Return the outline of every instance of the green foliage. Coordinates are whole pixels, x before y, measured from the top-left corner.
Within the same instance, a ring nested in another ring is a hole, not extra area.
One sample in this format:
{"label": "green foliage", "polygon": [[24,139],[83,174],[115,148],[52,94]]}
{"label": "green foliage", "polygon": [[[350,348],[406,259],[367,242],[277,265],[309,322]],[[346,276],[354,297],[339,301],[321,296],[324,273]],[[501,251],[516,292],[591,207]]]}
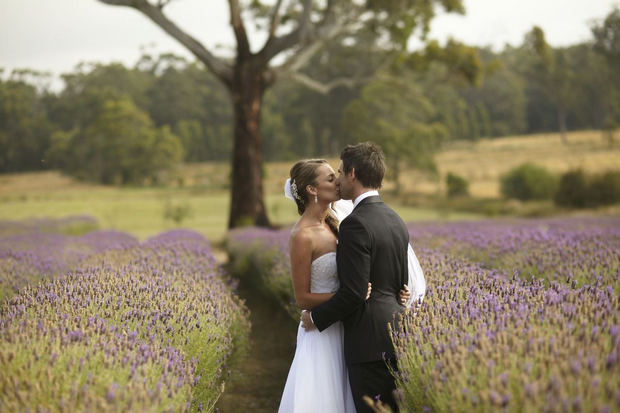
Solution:
{"label": "green foliage", "polygon": [[154,128],[148,114],[137,108],[130,98],[126,97],[105,102],[102,112],[89,123],[68,133],[58,132],[53,137],[53,144],[48,154],[52,162],[66,172],[86,180],[107,184],[141,184],[148,181],[155,183],[159,180],[158,173],[169,170],[182,159],[182,147],[178,138],[170,132],[169,127]]}
{"label": "green foliage", "polygon": [[553,65],[552,49],[546,41],[544,31],[538,26],[534,26],[530,32],[526,36],[524,43],[524,47],[528,48],[540,58],[543,66],[548,69]]}
{"label": "green foliage", "polygon": [[437,41],[430,41],[425,48],[423,52],[413,52],[407,59],[409,65],[412,69],[419,70],[429,70],[432,64],[436,62],[441,63],[447,67],[450,73],[454,74],[457,80],[463,81],[466,84],[479,84],[482,73],[482,64],[477,49],[466,45],[453,39],[449,39],[443,48]]}
{"label": "green foliage", "polygon": [[446,177],[447,193],[447,197],[468,196],[469,194],[469,184],[466,179],[456,174],[449,172]]}
{"label": "green foliage", "polygon": [[544,168],[530,163],[525,163],[509,171],[500,177],[501,189],[502,195],[508,198],[515,198],[524,201],[550,199],[554,196],[558,184],[556,177]]}
{"label": "green foliage", "polygon": [[597,107],[593,109],[598,115],[603,128],[609,133],[609,137],[610,145],[613,144],[613,132],[620,122],[620,73],[617,68],[620,66],[620,9],[616,6],[607,16],[603,22],[593,26],[592,31],[594,38],[594,48],[595,53],[605,59],[608,65],[588,65],[592,76],[592,83],[598,86],[596,90],[601,92]]}
{"label": "green foliage", "polygon": [[232,106],[226,90],[207,70],[195,63],[190,63],[175,56],[164,56],[142,65],[145,71],[159,73],[154,77],[152,85],[146,92],[147,104],[144,109],[148,111],[156,126],[168,125],[175,134],[181,138],[185,152],[185,160],[193,162],[228,159],[232,146],[230,137],[232,133]]}
{"label": "green foliage", "polygon": [[560,178],[557,192],[554,198],[554,202],[559,206],[582,207],[586,206],[588,195],[588,185],[585,174],[581,169],[565,172]]}
{"label": "green foliage", "polygon": [[44,153],[49,144],[49,137],[51,126],[41,100],[35,87],[20,80],[10,80],[3,82],[0,78],[0,172],[12,172],[27,169],[40,169],[45,166]]}
{"label": "green foliage", "polygon": [[368,27],[373,31],[386,36],[398,47],[404,50],[407,45],[407,41],[412,35],[414,30],[419,30],[425,35],[430,30],[430,22],[435,15],[437,6],[441,6],[448,12],[453,12],[464,13],[464,7],[461,0],[434,0],[419,2],[408,0],[367,0],[365,6],[366,9],[373,12],[373,15],[368,17],[365,21]]}
{"label": "green foliage", "polygon": [[599,175],[589,176],[579,169],[566,172],[561,176],[557,192],[554,199],[555,203],[559,206],[578,208],[593,207],[603,205],[609,205],[620,202],[620,171],[609,171]]}
{"label": "green foliage", "polygon": [[120,64],[108,64],[79,65],[74,72],[63,75],[66,86],[58,95],[45,95],[43,101],[56,130],[65,132],[86,127],[101,113],[107,101],[130,97],[138,108],[148,113],[156,127],[166,126],[181,139],[185,152],[185,160],[192,162],[229,159],[231,139],[221,139],[231,135],[231,105],[226,91],[209,72],[197,64],[171,54],[163,54],[155,58],[144,54],[133,69],[127,68]]}
{"label": "green foliage", "polygon": [[[291,148],[295,142],[289,137],[286,123],[281,111],[276,111],[275,102],[269,104],[265,104],[261,113],[261,133],[263,140],[263,152],[265,160],[284,159],[291,159],[295,157]],[[270,95],[264,100],[269,101],[274,98],[274,95]],[[312,148],[304,153],[310,153],[314,152],[314,148]],[[305,121],[307,125],[310,121],[306,119]],[[308,135],[308,141],[313,140]]]}
{"label": "green foliage", "polygon": [[606,17],[602,24],[595,25],[592,30],[595,40],[595,47],[597,51],[601,53],[613,63],[617,65],[620,64],[620,9],[616,6]]}
{"label": "green foliage", "polygon": [[[527,129],[526,108],[526,99],[522,79],[512,71],[505,67],[501,67],[485,75],[479,87],[471,87],[463,89],[460,94],[467,103],[464,110],[471,114],[468,122],[474,126],[478,126],[479,130],[478,136],[482,137],[497,136],[504,136],[517,133],[522,133]],[[456,135],[456,137],[468,139],[474,137],[474,133],[469,135]]]}
{"label": "green foliage", "polygon": [[48,99],[47,104],[50,118],[59,129],[66,131],[78,128],[83,128],[92,123],[101,112],[106,102],[128,96],[140,107],[144,108],[147,101],[146,92],[152,84],[152,74],[130,69],[128,69],[119,63],[105,64],[94,63],[96,64],[79,64],[73,72],[61,75],[66,86],[58,95],[52,96]]}
{"label": "green foliage", "polygon": [[398,189],[398,180],[402,163],[416,168],[433,171],[435,170],[433,155],[438,148],[441,141],[447,134],[445,126],[434,120],[436,110],[431,103],[412,82],[391,76],[384,76],[368,84],[362,91],[360,98],[354,100],[345,108],[343,129],[348,131],[347,139],[352,143],[362,141],[373,141],[381,145]]}
{"label": "green foliage", "polygon": [[593,177],[590,184],[590,200],[595,205],[611,205],[620,202],[620,171],[608,171],[608,172]]}
{"label": "green foliage", "polygon": [[534,59],[529,70],[530,77],[537,83],[537,88],[540,92],[551,104],[558,120],[557,128],[561,131],[563,143],[566,141],[565,133],[567,129],[567,120],[569,111],[575,107],[577,101],[575,65],[572,61],[573,55],[564,49],[552,49],[546,42],[544,33],[541,28],[535,26],[527,36],[523,47],[532,54]]}

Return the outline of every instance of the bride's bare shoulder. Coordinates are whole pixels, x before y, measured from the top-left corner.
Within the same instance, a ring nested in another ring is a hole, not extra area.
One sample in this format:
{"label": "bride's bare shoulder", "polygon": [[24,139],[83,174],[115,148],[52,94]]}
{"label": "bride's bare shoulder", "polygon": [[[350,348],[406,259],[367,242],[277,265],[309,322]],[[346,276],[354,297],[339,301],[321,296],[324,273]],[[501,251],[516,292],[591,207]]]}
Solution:
{"label": "bride's bare shoulder", "polygon": [[299,222],[292,228],[289,241],[291,246],[295,246],[304,248],[311,247],[313,239],[313,234],[311,228],[303,225],[299,225]]}
{"label": "bride's bare shoulder", "polygon": [[301,225],[300,226],[299,222],[295,224],[291,230],[290,235],[290,239],[292,240],[294,239],[310,237],[311,236],[311,232],[307,226]]}

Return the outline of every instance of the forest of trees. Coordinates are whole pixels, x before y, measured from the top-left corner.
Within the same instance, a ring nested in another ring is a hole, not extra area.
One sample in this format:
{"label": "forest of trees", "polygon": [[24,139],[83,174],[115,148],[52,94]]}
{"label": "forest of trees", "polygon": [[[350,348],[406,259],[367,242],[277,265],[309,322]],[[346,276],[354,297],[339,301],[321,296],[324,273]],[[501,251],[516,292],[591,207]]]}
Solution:
{"label": "forest of trees", "polygon": [[[441,47],[432,41],[425,49],[389,65],[363,84],[352,87],[345,85],[320,93],[290,79],[282,79],[265,94],[261,116],[262,151],[266,160],[288,160],[303,157],[336,155],[345,144],[370,139],[380,142],[392,157],[396,171],[400,160],[421,168],[432,168],[432,152],[446,140],[472,140],[538,132],[595,129],[612,132],[620,123],[620,11],[616,8],[604,19],[592,26],[592,40],[560,49],[549,47],[540,28],[532,28],[519,47],[507,47],[498,53],[486,48],[474,49],[453,41]],[[231,159],[232,105],[225,87],[200,64],[169,54],[154,56],[146,54],[131,68],[118,64],[82,64],[63,76],[64,86],[59,92],[48,89],[49,76],[26,69],[0,75],[0,173],[59,168],[80,178],[105,183],[157,183],[158,172],[177,162],[195,162]],[[380,52],[340,50],[332,46],[315,55],[310,65],[315,78],[328,78],[335,65],[341,70],[352,72],[372,59],[381,60]]]}

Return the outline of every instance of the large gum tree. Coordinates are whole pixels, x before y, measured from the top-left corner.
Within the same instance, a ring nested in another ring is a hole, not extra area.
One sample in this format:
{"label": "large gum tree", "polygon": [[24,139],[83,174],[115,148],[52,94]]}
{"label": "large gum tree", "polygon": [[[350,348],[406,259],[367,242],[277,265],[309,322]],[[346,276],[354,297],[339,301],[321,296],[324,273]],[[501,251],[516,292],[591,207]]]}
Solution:
{"label": "large gum tree", "polygon": [[[330,42],[337,41],[353,45],[360,39],[386,51],[386,56],[393,57],[406,49],[408,39],[414,34],[425,35],[438,6],[449,12],[463,12],[462,0],[249,0],[219,0],[228,2],[229,20],[235,39],[235,56],[231,59],[217,56],[198,40],[190,35],[166,16],[163,9],[174,0],[97,0],[108,5],[131,7],[138,10],[193,53],[229,90],[233,106],[233,140],[231,201],[229,217],[229,228],[245,225],[269,226],[269,221],[265,206],[262,179],[262,163],[260,125],[261,104],[265,91],[281,77],[290,77],[324,94],[336,86],[355,84],[355,79],[344,77],[318,80],[304,73],[304,68],[310,59]],[[247,27],[251,23],[258,31],[263,30],[266,34],[264,43],[256,50],[251,50]]]}

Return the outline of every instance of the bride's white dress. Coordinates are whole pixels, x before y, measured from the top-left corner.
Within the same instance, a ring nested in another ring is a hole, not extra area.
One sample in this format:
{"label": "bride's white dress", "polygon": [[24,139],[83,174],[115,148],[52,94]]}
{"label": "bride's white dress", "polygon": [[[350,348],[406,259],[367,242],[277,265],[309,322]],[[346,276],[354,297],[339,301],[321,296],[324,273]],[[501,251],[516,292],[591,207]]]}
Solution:
{"label": "bride's white dress", "polygon": [[[297,336],[297,347],[284,390],[278,412],[283,413],[313,413],[317,412],[328,413],[356,413],[351,392],[344,354],[343,342],[344,330],[341,322],[336,322],[322,332],[315,329],[307,333],[299,324]],[[337,275],[336,252],[330,252],[315,259],[311,265],[311,293],[329,293],[334,292],[340,287]]]}

